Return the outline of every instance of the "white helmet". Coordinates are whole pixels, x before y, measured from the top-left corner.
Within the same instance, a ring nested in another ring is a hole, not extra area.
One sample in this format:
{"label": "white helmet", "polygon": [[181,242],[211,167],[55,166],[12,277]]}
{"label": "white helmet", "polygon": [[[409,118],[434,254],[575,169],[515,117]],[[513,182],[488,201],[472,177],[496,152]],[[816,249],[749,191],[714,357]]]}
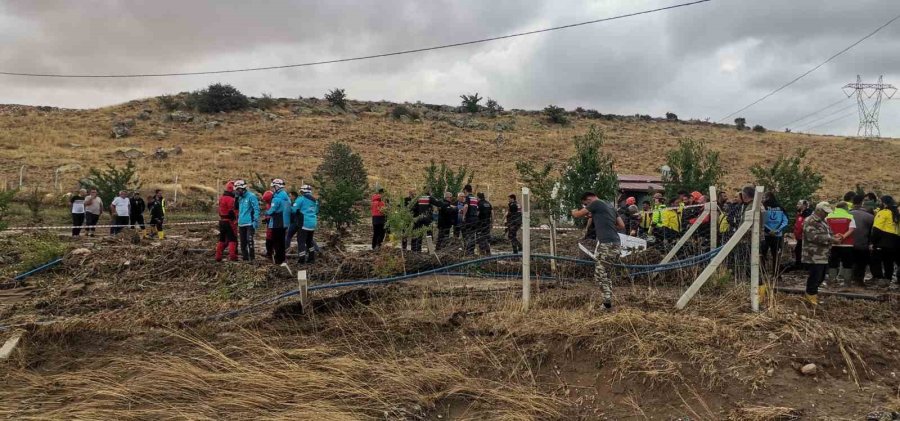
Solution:
{"label": "white helmet", "polygon": [[305,184],[301,186],[300,191],[302,193],[311,193],[312,191],[312,186],[308,185],[309,184]]}
{"label": "white helmet", "polygon": [[284,187],[285,183],[283,179],[278,178],[274,178],[271,183],[271,187],[279,189]]}
{"label": "white helmet", "polygon": [[235,189],[246,189],[247,187],[246,183],[244,180],[240,180],[240,179],[233,182],[233,185]]}

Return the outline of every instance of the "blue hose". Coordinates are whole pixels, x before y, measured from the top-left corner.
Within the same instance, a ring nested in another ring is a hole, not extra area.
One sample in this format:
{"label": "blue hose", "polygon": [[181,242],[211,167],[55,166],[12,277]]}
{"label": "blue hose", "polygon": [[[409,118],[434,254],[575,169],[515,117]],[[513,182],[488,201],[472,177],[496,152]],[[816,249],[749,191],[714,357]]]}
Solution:
{"label": "blue hose", "polygon": [[61,263],[64,260],[61,258],[57,258],[53,260],[18,275],[13,278],[13,282],[18,282],[23,280],[35,274],[42,272],[55,266]]}

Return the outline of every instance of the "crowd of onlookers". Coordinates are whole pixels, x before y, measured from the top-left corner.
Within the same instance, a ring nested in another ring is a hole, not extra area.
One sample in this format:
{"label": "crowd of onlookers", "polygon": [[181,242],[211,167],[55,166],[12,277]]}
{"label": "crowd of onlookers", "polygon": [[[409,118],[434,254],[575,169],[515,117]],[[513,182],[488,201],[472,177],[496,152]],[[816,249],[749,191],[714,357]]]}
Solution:
{"label": "crowd of onlookers", "polygon": [[[148,235],[154,234],[160,239],[164,238],[165,234],[163,227],[166,211],[166,202],[160,190],[155,190],[153,195],[144,200],[138,191],[119,191],[117,196],[113,198],[108,208],[104,207],[103,199],[98,195],[97,189],[81,189],[70,196],[69,203],[71,208],[72,228],[72,236],[79,236],[84,229],[86,236],[93,236],[104,212],[109,212],[109,224],[111,234],[117,234],[123,229],[129,227],[140,229],[143,234]],[[144,213],[149,211],[150,216],[149,231],[145,222]]]}

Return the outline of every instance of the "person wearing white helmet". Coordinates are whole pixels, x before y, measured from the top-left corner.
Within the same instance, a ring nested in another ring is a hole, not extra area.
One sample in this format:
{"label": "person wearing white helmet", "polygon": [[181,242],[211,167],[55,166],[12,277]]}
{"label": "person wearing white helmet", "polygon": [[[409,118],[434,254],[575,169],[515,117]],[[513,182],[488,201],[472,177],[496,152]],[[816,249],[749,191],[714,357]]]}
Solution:
{"label": "person wearing white helmet", "polygon": [[271,205],[266,213],[269,217],[268,227],[272,230],[272,237],[273,257],[275,264],[281,265],[285,260],[285,245],[286,231],[290,224],[290,219],[291,207],[290,200],[284,189],[285,183],[283,179],[277,178],[272,180],[271,187],[273,194]]}
{"label": "person wearing white helmet", "polygon": [[253,261],[255,258],[255,250],[254,239],[256,230],[259,228],[260,220],[260,209],[259,202],[255,194],[247,191],[247,183],[243,180],[235,180],[234,185],[236,202],[235,206],[237,209],[238,215],[239,247],[240,245],[242,259],[246,261]]}
{"label": "person wearing white helmet", "polygon": [[298,263],[302,264],[307,263],[314,263],[315,257],[314,234],[317,227],[318,203],[312,194],[312,187],[309,185],[302,185],[300,191],[300,195],[294,203],[292,209],[296,212],[302,215],[302,225],[299,232],[298,239],[298,252],[299,254]]}

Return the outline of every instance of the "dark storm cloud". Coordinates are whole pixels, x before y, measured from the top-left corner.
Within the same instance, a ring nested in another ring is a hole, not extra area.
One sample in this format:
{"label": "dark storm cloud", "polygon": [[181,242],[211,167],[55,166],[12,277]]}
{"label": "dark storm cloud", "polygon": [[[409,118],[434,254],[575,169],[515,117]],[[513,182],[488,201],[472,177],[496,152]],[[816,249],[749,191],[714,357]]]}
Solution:
{"label": "dark storm cloud", "polygon": [[[818,0],[717,0],[696,6],[557,32],[421,54],[307,68],[215,76],[114,80],[0,78],[0,104],[9,102],[83,107],[105,105],[145,96],[196,89],[213,82],[228,82],[254,96],[267,91],[277,96],[320,95],[332,87],[345,87],[353,98],[456,103],[460,93],[477,91],[498,100],[508,108],[540,108],[552,103],[569,107],[582,106],[606,112],[660,115],[670,110],[685,117],[718,119],[778,87],[900,13],[900,2],[889,0],[824,1]],[[0,1],[0,33],[5,45],[0,51],[0,70],[55,73],[149,73],[263,66],[329,59],[428,46],[582,21],[674,4],[676,0],[606,1],[311,1],[7,1]],[[774,127],[842,98],[840,88],[860,74],[869,81],[884,73],[886,82],[900,82],[900,21],[789,88],[741,114],[751,122]],[[884,107],[882,129],[885,134],[900,135],[900,126],[891,127],[899,108],[888,102]],[[849,118],[820,129],[848,134],[856,133],[855,119]]]}

